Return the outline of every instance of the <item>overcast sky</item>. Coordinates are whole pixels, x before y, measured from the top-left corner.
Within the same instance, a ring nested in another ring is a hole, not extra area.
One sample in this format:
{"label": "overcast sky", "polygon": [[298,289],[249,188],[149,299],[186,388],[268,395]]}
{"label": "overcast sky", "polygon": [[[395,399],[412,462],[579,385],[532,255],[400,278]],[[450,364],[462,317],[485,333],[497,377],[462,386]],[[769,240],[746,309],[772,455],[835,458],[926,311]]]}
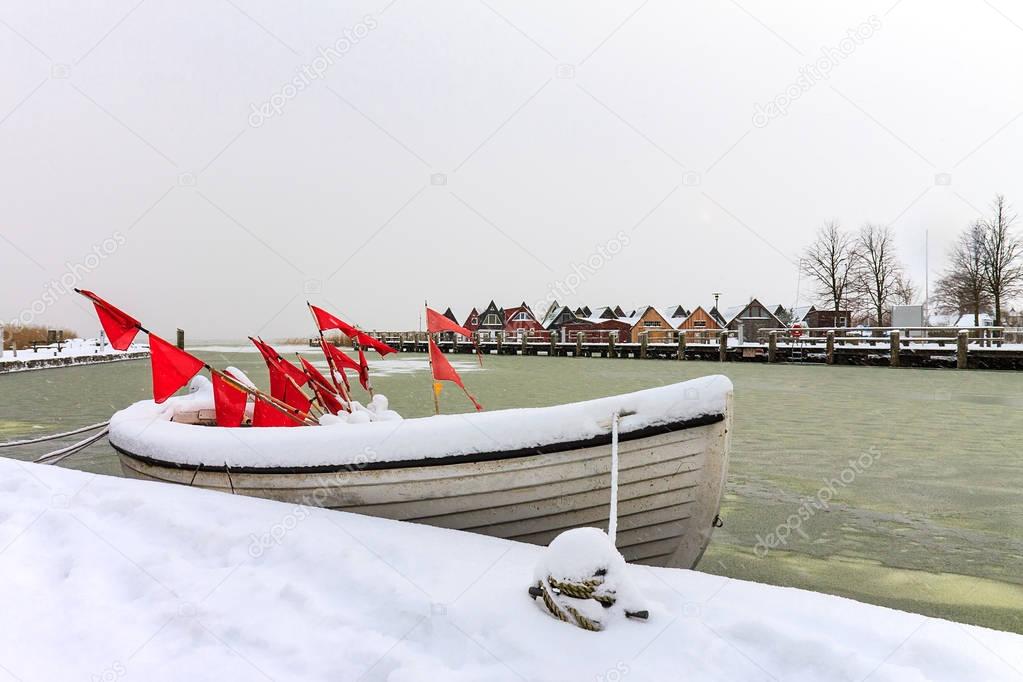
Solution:
{"label": "overcast sky", "polygon": [[280,337],[309,332],[306,298],[369,328],[416,328],[424,299],[463,315],[475,303],[534,304],[555,295],[562,303],[709,306],[718,291],[725,306],[757,297],[766,302],[796,303],[799,253],[821,225],[832,218],[853,229],[868,221],[893,225],[901,254],[922,290],[926,234],[929,230],[932,280],[955,233],[981,214],[997,191],[1023,204],[1023,87],[1023,8],[1007,0],[864,2],[514,2],[503,0],[284,3],[265,0],[132,0],[83,3],[33,1],[0,3],[0,315],[96,333],[95,317],[76,295],[46,295],[54,278],[97,291],[167,336],[180,325],[194,338]]}

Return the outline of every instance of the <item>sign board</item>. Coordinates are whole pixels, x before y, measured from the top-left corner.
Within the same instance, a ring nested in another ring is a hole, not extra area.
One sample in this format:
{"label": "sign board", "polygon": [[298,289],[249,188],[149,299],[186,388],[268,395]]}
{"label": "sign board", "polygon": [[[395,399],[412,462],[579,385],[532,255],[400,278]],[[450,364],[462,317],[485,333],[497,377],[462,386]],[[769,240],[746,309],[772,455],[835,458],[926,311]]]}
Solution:
{"label": "sign board", "polygon": [[[917,327],[924,327],[923,305],[893,305],[891,309],[891,326],[896,328]],[[924,332],[918,331],[916,332],[910,332],[908,336],[922,336]]]}

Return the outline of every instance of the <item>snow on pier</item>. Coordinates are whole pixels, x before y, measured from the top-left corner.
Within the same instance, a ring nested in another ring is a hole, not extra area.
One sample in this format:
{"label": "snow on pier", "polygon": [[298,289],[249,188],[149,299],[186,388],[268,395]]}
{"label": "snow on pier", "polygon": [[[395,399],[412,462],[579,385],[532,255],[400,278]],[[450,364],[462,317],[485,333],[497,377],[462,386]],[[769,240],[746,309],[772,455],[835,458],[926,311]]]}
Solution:
{"label": "snow on pier", "polygon": [[127,351],[118,351],[96,339],[71,339],[57,344],[40,345],[35,348],[29,347],[16,350],[5,350],[0,353],[0,373],[113,362],[146,358],[150,357],[147,345],[132,344]]}

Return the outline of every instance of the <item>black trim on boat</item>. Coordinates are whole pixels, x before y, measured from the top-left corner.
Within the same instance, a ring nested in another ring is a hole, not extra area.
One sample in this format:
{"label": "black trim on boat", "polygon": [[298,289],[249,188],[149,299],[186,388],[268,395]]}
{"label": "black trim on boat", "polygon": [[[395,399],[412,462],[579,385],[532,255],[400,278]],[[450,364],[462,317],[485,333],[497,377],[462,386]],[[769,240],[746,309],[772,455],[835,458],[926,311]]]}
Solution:
{"label": "black trim on boat", "polygon": [[[371,462],[357,464],[327,465],[299,467],[230,467],[231,474],[308,474],[410,468],[493,461],[556,453],[611,444],[611,434],[607,433],[589,438],[515,450],[457,455],[401,461]],[[624,442],[718,423],[725,419],[725,414],[708,414],[685,420],[643,428],[619,434],[619,441]],[[185,464],[148,457],[129,452],[111,442],[112,447],[121,454],[146,464],[192,471],[227,473],[227,467],[223,465]]]}

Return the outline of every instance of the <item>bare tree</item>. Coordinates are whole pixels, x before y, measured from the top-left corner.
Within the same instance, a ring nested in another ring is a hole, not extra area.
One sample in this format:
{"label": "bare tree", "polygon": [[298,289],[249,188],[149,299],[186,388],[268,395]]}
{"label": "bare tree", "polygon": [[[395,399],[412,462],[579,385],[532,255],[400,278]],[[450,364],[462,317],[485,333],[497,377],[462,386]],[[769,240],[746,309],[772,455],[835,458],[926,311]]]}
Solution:
{"label": "bare tree", "polygon": [[891,304],[911,300],[913,295],[913,287],[906,276],[895,250],[893,233],[889,227],[867,224],[861,229],[856,245],[857,261],[852,286],[853,290],[863,297],[864,304],[868,306],[877,326],[885,325],[885,311]]}
{"label": "bare tree", "polygon": [[993,204],[994,215],[992,219],[984,222],[983,257],[983,270],[986,287],[993,300],[995,317],[994,326],[1001,326],[1002,312],[1001,307],[1003,301],[1019,293],[1023,287],[1023,242],[1014,234],[1013,227],[1017,217],[1006,203],[1004,196],[997,194]]}
{"label": "bare tree", "polygon": [[831,221],[819,230],[815,241],[807,249],[801,261],[802,272],[816,283],[818,294],[828,307],[837,312],[848,307],[851,294],[851,285],[857,264],[856,243],[854,236],[842,230],[836,222]]}
{"label": "bare tree", "polygon": [[985,225],[977,221],[960,234],[949,255],[949,265],[936,284],[935,297],[941,310],[948,313],[965,314],[973,314],[975,327],[980,325],[980,314],[990,307],[991,299],[985,276]]}

